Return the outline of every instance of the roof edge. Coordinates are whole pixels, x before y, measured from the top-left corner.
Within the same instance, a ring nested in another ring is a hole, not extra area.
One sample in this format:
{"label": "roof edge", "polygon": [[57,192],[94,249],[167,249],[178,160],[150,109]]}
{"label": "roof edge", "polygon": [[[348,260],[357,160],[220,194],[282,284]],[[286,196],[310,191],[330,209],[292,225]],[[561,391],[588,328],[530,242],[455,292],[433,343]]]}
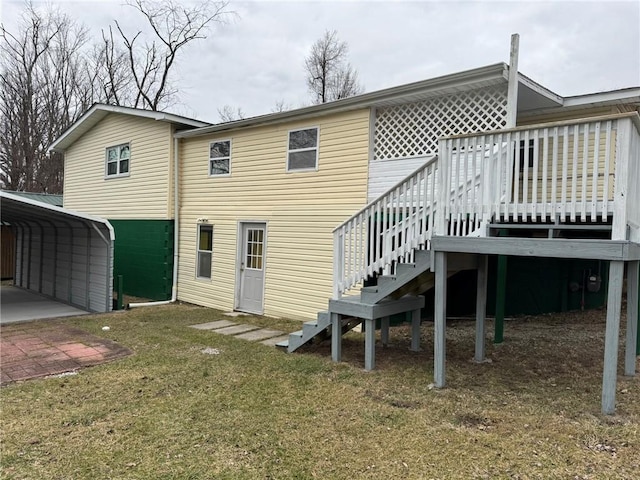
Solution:
{"label": "roof edge", "polygon": [[359,108],[369,108],[377,103],[391,98],[409,94],[419,90],[432,89],[448,85],[472,83],[488,77],[504,78],[504,72],[509,67],[503,62],[419,81],[388,88],[326,103],[304,107],[284,112],[273,113],[189,130],[175,133],[174,138],[186,138],[265,124],[281,123],[293,119],[303,119],[313,116],[334,113],[338,113]]}
{"label": "roof edge", "polygon": [[194,128],[199,128],[211,125],[209,122],[205,122],[161,111],[156,111],[120,106],[99,103],[95,103],[71,125],[48,147],[48,151],[62,152],[75,143],[75,139],[71,140],[70,138],[74,132],[93,117],[98,112],[113,113],[136,116],[149,119],[183,125]]}
{"label": "roof edge", "polygon": [[61,207],[43,203],[0,190],[0,198],[4,197],[12,200],[42,209],[75,216],[83,220],[85,220],[103,224],[109,232],[111,241],[115,241],[115,234],[112,226],[107,219],[100,217],[79,212]]}

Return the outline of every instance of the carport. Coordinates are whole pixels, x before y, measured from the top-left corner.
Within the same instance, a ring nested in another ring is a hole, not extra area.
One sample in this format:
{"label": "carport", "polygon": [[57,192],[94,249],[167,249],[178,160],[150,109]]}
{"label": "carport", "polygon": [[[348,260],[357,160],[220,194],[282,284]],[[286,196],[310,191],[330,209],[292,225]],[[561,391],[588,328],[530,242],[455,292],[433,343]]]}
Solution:
{"label": "carport", "polygon": [[113,248],[115,236],[112,228],[107,220],[35,201],[6,192],[0,191],[0,212],[2,222],[11,226],[15,236],[16,245],[14,285],[89,312],[106,312],[112,310]]}

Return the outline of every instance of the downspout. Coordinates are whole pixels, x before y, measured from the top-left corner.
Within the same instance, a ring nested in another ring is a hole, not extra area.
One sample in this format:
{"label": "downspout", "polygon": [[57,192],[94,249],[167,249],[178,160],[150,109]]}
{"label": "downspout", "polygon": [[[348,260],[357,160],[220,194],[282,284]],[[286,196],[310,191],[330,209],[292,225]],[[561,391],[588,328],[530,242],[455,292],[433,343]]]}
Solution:
{"label": "downspout", "polygon": [[177,299],[178,262],[179,256],[178,248],[179,242],[179,179],[178,175],[179,171],[179,139],[174,137],[174,241],[172,291],[172,295],[170,300],[149,302],[131,303],[127,304],[126,309],[147,306],[153,306],[164,305],[174,303]]}

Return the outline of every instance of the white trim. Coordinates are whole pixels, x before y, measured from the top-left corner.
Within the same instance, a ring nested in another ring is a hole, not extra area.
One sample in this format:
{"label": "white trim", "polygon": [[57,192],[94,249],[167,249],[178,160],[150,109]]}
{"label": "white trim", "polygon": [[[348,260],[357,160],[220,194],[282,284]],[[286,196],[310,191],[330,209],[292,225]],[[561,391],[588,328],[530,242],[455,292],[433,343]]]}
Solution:
{"label": "white trim", "polygon": [[264,315],[265,305],[265,298],[267,274],[267,259],[268,237],[268,220],[237,220],[237,226],[236,257],[235,280],[234,311],[246,311],[239,308],[241,289],[241,265],[244,247],[243,226],[247,224],[257,224],[264,225],[263,252],[263,284],[261,304],[263,309],[259,312],[246,312],[260,315]]}
{"label": "white trim", "polygon": [[[292,129],[287,132],[287,149],[285,169],[286,173],[313,172],[319,170],[319,156],[320,134],[320,126],[309,126],[302,128]],[[290,149],[290,139],[291,133],[304,131],[316,129],[316,146],[296,149]],[[309,168],[291,169],[289,165],[289,155],[292,153],[298,153],[311,151],[315,150],[315,167]]]}
{"label": "white trim", "polygon": [[[233,143],[232,138],[225,138],[223,139],[213,140],[209,142],[208,155],[208,175],[210,178],[229,177],[231,176],[232,154]],[[211,174],[211,160],[212,162],[211,153],[211,148],[212,144],[217,143],[223,143],[225,142],[229,142],[229,157],[220,157],[215,160],[221,160],[228,159],[228,173],[222,174]]]}
{"label": "white trim", "polygon": [[[104,179],[107,180],[115,178],[129,177],[131,169],[131,141],[105,147],[105,166]],[[117,169],[118,173],[114,174],[109,174],[108,171],[109,160],[108,155],[108,151],[111,149],[115,149],[118,148],[118,158],[116,161]],[[120,152],[120,148],[125,146],[129,148],[128,168],[126,173],[120,173],[120,160],[119,156]]]}
{"label": "white trim", "polygon": [[[196,226],[196,250],[195,273],[195,279],[200,281],[211,282],[213,278],[213,258],[214,244],[214,225],[210,223],[198,223]],[[199,276],[199,254],[202,252],[207,252],[211,254],[210,265],[210,277]],[[200,239],[201,227],[206,226],[211,228],[211,250],[200,250]]]}
{"label": "white trim", "polygon": [[94,104],[59,137],[49,146],[48,151],[55,151],[62,152],[68,148],[86,132],[110,113],[122,114],[180,125],[195,128],[202,128],[212,125],[208,123],[168,113],[134,108],[102,104]]}

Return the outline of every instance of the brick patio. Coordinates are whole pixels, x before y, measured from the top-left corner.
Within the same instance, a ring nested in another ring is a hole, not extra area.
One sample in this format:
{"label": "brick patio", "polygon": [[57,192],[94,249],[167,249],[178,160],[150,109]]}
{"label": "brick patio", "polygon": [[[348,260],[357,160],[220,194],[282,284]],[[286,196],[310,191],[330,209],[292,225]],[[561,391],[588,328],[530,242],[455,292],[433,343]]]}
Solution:
{"label": "brick patio", "polygon": [[85,367],[100,364],[130,355],[131,351],[110,340],[92,335],[79,329],[56,323],[46,322],[32,322],[20,324],[12,324],[0,327],[0,384],[5,385],[12,382],[53,375],[76,370]]}

